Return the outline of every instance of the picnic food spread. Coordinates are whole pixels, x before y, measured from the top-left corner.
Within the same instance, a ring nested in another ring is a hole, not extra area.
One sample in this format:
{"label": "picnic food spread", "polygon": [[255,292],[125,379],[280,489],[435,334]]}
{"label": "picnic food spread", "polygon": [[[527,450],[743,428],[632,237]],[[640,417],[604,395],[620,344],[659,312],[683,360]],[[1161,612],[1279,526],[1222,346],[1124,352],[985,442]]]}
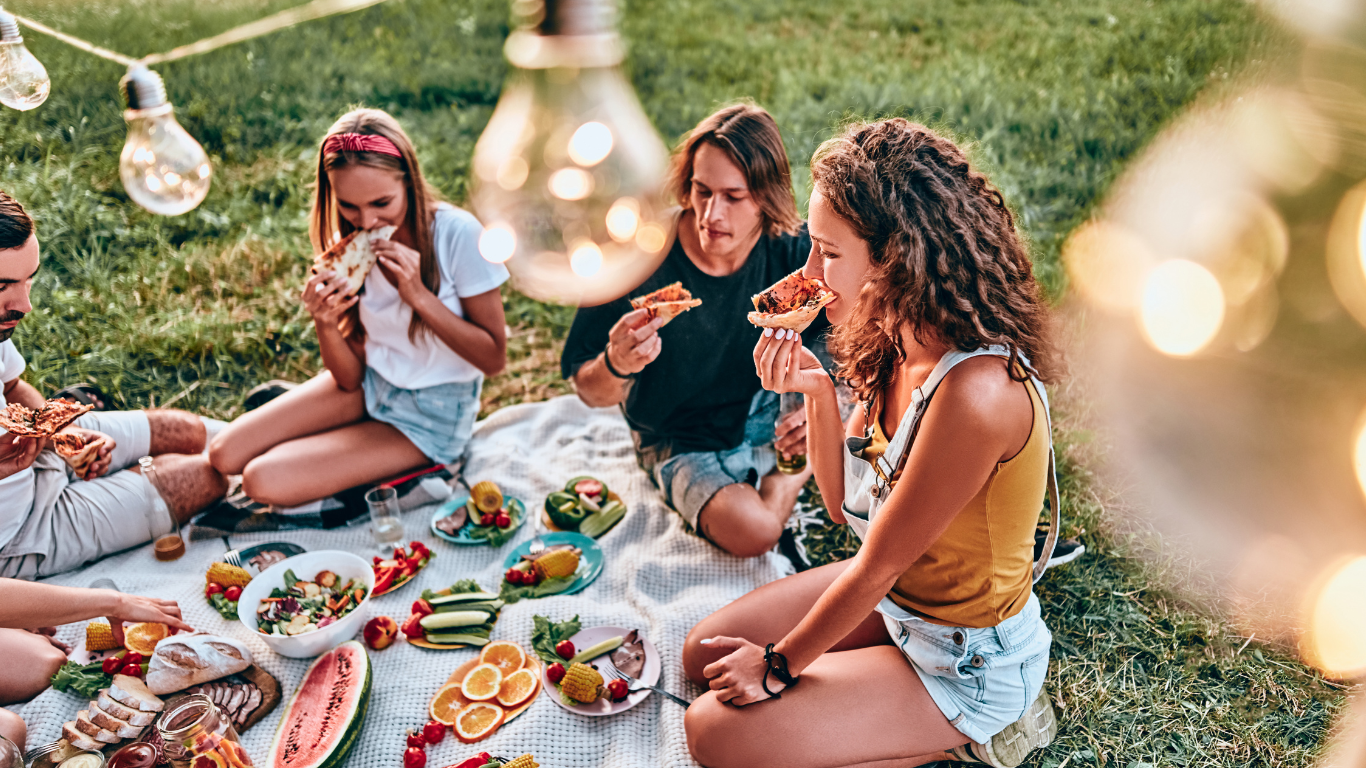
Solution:
{"label": "picnic food spread", "polygon": [[462,504],[456,502],[442,509],[450,512],[433,520],[433,528],[449,540],[458,543],[476,543],[485,541],[493,546],[500,546],[512,537],[513,532],[520,524],[524,515],[524,507],[519,500],[505,496],[495,483],[485,480],[472,487],[469,498]]}
{"label": "picnic food spread", "polygon": [[357,294],[363,286],[366,278],[378,259],[371,246],[372,240],[388,240],[396,230],[396,226],[387,226],[370,231],[358,230],[351,233],[315,258],[310,272],[317,274],[324,270],[331,270],[346,277],[347,283],[345,295],[350,296]]}
{"label": "picnic food spread", "polygon": [[599,537],[623,518],[627,507],[618,499],[611,497],[607,487],[601,480],[588,476],[578,476],[568,481],[562,491],[553,492],[548,495],[544,505],[546,513],[552,523],[561,530],[575,531],[594,538]]}
{"label": "picnic food spread", "polygon": [[682,288],[681,280],[644,295],[630,299],[632,310],[647,309],[647,322],[657,318],[662,319],[661,327],[682,313],[702,304],[701,299],[694,299],[689,290]]}
{"label": "picnic food spread", "polygon": [[799,269],[752,298],[756,311],[748,313],[749,322],[759,327],[804,331],[817,317],[824,306],[837,297],[819,281],[804,277]]}
{"label": "picnic food spread", "polygon": [[468,744],[490,736],[502,726],[522,713],[531,705],[540,689],[541,665],[535,657],[527,654],[517,643],[504,640],[485,645],[478,657],[461,664],[434,695],[429,704],[429,714],[434,722],[451,726],[457,739]]}
{"label": "picnic food spread", "polygon": [[292,570],[286,570],[283,579],[285,588],[273,588],[270,597],[262,599],[257,611],[257,631],[263,634],[284,635],[299,635],[328,626],[357,608],[366,597],[367,589],[361,579],[349,579],[343,582],[337,574],[327,570],[320,571],[311,582],[299,580]]}
{"label": "picnic food spread", "polygon": [[225,619],[238,620],[237,605],[242,590],[253,578],[245,569],[222,562],[215,562],[210,565],[206,574],[205,598]]}

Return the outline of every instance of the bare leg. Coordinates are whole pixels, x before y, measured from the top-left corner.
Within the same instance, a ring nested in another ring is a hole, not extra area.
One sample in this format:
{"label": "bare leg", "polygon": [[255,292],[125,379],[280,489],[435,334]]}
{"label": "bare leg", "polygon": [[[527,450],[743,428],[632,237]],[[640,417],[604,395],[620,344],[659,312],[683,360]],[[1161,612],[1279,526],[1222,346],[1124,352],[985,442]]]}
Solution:
{"label": "bare leg", "polygon": [[0,676],[0,706],[28,700],[49,687],[50,679],[67,659],[45,636],[19,629],[0,629],[0,658],[6,661],[6,673]]}
{"label": "bare leg", "polygon": [[364,396],[362,391],[346,392],[339,388],[329,372],[324,371],[298,387],[235,420],[214,438],[210,445],[209,454],[214,467],[225,475],[242,474],[248,463],[281,443],[358,422],[365,418]]}
{"label": "bare leg", "polygon": [[281,443],[250,461],[243,470],[243,489],[254,501],[281,506],[294,506],[331,495],[347,488],[393,476],[405,470],[430,463],[429,459],[393,425],[373,420],[366,420]]}
{"label": "bare leg", "polygon": [[26,749],[26,724],[19,716],[6,709],[0,709],[0,735],[8,739],[18,747],[21,753]]}
{"label": "bare leg", "polygon": [[[163,454],[155,457],[154,462],[159,493],[182,524],[200,511],[224,496],[227,490],[227,479],[213,467],[208,459],[202,455]],[[132,466],[129,470],[141,474],[141,466]]]}
{"label": "bare leg", "polygon": [[703,535],[726,551],[738,557],[754,557],[768,551],[776,544],[793,509],[800,491],[810,473],[809,469],[796,475],[785,475],[775,470],[764,477],[759,491],[744,483],[728,485],[715,494],[699,513],[698,526]]}
{"label": "bare leg", "polygon": [[150,454],[154,456],[165,454],[195,454],[202,453],[205,447],[207,432],[202,419],[198,416],[181,410],[162,409],[146,410],[151,430]]}

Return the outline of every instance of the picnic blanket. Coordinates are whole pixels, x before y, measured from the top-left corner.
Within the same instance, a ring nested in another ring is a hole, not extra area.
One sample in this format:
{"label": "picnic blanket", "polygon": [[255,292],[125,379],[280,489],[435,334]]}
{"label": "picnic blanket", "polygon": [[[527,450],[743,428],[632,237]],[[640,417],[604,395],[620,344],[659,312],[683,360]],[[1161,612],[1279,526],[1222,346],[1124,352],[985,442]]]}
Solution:
{"label": "picnic blanket", "polygon": [[[559,621],[578,615],[584,628],[606,625],[640,628],[662,654],[662,686],[689,699],[703,692],[683,678],[680,650],[689,630],[704,617],[730,601],[785,574],[790,566],[776,554],[745,560],[732,557],[686,531],[680,517],[665,507],[647,476],[637,467],[626,422],[615,408],[591,409],[573,395],[502,409],[476,425],[464,477],[469,483],[490,479],[538,512],[546,495],[577,474],[599,476],[629,504],[625,520],[599,540],[605,556],[604,572],[580,594],[522,601],[505,607],[491,637],[515,640],[529,651],[534,613]],[[628,712],[608,717],[586,717],[563,710],[544,691],[529,710],[480,744],[463,745],[450,736],[428,749],[428,766],[438,768],[482,751],[512,757],[529,751],[547,768],[691,766],[683,726],[684,709],[654,693]],[[78,571],[51,578],[49,582],[82,587],[99,577],[112,577],[124,592],[177,599],[188,622],[198,629],[233,636],[249,644],[259,665],[279,678],[287,702],[310,662],[277,656],[240,624],[224,620],[206,604],[202,594],[205,568],[224,553],[222,541],[199,541],[178,562],[157,562],[149,545],[122,553]],[[400,643],[370,654],[373,666],[372,696],[361,739],[348,761],[351,766],[401,765],[405,730],[426,723],[428,701],[453,669],[474,655],[474,650],[431,651]],[[504,547],[459,547],[433,537],[427,525],[435,507],[428,506],[404,514],[408,538],[426,541],[437,557],[411,584],[371,602],[371,615],[388,615],[402,623],[422,589],[443,587],[461,578],[476,578],[487,590],[498,591],[507,552],[532,536],[528,521]],[[310,550],[339,549],[370,555],[370,531],[362,525],[327,531],[291,531],[233,536],[230,543],[239,548],[266,541],[292,541]],[[58,739],[62,722],[73,719],[88,701],[50,689],[19,710],[29,726],[30,746]],[[283,706],[241,737],[258,766],[266,760]],[[73,643],[84,625],[63,626],[59,637]]]}

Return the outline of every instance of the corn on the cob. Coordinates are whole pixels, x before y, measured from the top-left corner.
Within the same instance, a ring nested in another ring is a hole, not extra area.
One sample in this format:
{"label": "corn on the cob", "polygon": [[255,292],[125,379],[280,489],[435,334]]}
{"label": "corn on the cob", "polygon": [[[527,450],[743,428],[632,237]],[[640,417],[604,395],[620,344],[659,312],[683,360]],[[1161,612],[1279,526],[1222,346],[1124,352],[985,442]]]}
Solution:
{"label": "corn on the cob", "polygon": [[221,562],[215,562],[210,565],[206,575],[206,581],[218,584],[225,588],[231,586],[245,587],[252,579],[251,574],[245,569]]}
{"label": "corn on the cob", "polygon": [[579,551],[572,549],[553,550],[534,561],[533,566],[542,578],[554,578],[568,576],[574,573],[577,569],[580,558]]}
{"label": "corn on the cob", "polygon": [[535,762],[532,754],[525,754],[503,764],[502,768],[539,768],[539,764]]}
{"label": "corn on the cob", "polygon": [[471,490],[471,497],[480,511],[487,514],[495,512],[502,508],[504,500],[503,494],[497,485],[490,481],[483,481],[476,484]]}
{"label": "corn on the cob", "polygon": [[590,703],[598,699],[603,681],[603,677],[597,670],[586,664],[580,663],[574,663],[567,670],[561,682],[561,690],[567,696],[581,703]]}
{"label": "corn on the cob", "polygon": [[86,624],[86,651],[100,651],[117,649],[123,647],[114,640],[110,623],[93,621]]}

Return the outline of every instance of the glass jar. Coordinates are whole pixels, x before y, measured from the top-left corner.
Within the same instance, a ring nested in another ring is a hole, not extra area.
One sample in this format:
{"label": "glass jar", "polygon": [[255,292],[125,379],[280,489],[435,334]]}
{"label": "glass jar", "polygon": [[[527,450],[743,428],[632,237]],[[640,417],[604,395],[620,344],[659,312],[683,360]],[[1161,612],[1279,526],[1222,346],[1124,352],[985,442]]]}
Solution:
{"label": "glass jar", "polygon": [[253,768],[254,764],[241,745],[239,738],[229,719],[225,717],[206,695],[194,694],[185,697],[158,720],[157,728],[168,749],[173,745],[180,745],[185,751],[187,760],[194,766],[200,756],[207,756],[212,764],[226,768]]}
{"label": "glass jar", "polygon": [[[30,768],[54,768],[63,760],[81,751],[64,740],[40,745],[29,750],[25,756],[25,761]],[[0,762],[0,766],[4,766],[4,762]]]}
{"label": "glass jar", "polygon": [[17,745],[2,735],[0,735],[0,768],[24,768],[24,755]]}

